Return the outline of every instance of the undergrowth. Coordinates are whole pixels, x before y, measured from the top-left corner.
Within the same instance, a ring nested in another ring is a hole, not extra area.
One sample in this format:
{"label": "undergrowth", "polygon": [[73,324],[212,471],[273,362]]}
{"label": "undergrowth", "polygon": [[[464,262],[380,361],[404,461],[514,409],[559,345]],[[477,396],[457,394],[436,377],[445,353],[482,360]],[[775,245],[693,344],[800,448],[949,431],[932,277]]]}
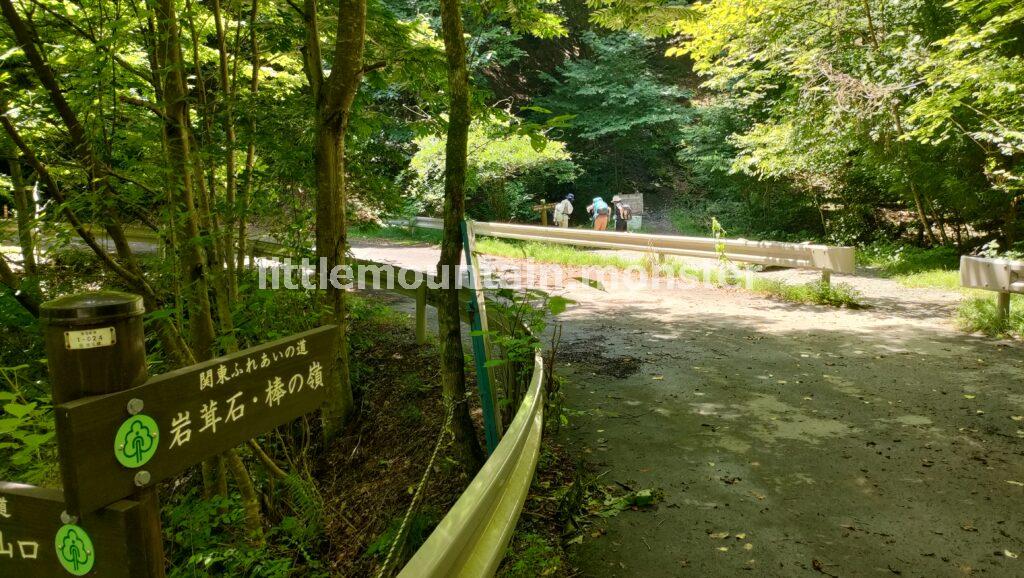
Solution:
{"label": "undergrowth", "polygon": [[955,248],[946,246],[926,248],[888,242],[876,242],[857,249],[858,265],[876,269],[882,276],[893,279],[905,286],[916,288],[937,288],[954,290],[960,287],[958,270],[959,266],[959,254]]}
{"label": "undergrowth", "polygon": [[994,294],[969,297],[962,302],[958,311],[958,323],[963,330],[970,332],[979,332],[991,337],[1011,337],[1024,338],[1024,295],[1011,295],[1010,316],[1006,319],[1000,319],[997,311],[996,298]]}

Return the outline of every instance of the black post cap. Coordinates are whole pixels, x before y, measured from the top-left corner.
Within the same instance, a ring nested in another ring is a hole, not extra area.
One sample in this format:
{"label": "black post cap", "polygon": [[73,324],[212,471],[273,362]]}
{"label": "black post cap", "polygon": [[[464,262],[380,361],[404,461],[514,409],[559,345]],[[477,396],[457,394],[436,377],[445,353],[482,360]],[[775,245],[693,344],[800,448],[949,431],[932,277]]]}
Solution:
{"label": "black post cap", "polygon": [[40,307],[40,320],[45,324],[86,324],[94,322],[106,322],[141,315],[146,311],[141,296],[119,291],[98,291],[96,292],[80,293],[66,296],[44,303]]}

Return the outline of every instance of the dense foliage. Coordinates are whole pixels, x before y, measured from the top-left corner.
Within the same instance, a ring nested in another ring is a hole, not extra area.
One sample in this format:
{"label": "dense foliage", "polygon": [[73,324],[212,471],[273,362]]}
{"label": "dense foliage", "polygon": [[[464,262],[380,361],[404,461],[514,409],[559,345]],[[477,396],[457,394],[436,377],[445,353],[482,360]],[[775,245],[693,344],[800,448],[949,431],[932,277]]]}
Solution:
{"label": "dense foliage", "polygon": [[[528,135],[515,132],[505,123],[491,120],[476,123],[471,129],[469,137],[469,162],[466,185],[470,216],[479,220],[528,220],[534,215],[528,202],[532,196],[542,195],[575,178],[576,170],[563,142],[531,139]],[[411,195],[416,205],[431,213],[439,212],[443,199],[443,188],[445,161],[445,138],[429,135],[415,140],[417,151],[411,160],[412,184]]]}
{"label": "dense foliage", "polygon": [[[103,288],[127,290],[144,296],[151,372],[160,373],[329,321],[342,327],[339,362],[347,364],[348,336],[360,346],[359,330],[343,330],[360,312],[338,291],[272,295],[257,288],[249,239],[271,235],[295,255],[344,260],[349,227],[423,211],[450,219],[539,220],[531,205],[576,193],[578,221],[585,217],[580,199],[636,192],[647,194],[645,226],[690,234],[736,236],[871,245],[863,254],[892,276],[930,267],[948,274],[959,255],[985,246],[990,254],[1020,255],[1024,233],[1024,4],[1017,0],[833,0],[706,0],[691,4],[653,0],[412,0],[149,0],[0,0],[0,239],[0,478],[43,484],[55,481],[53,412],[38,323],[39,303],[75,291]],[[333,387],[328,417],[215,458],[194,474],[202,489],[168,508],[174,533],[196,521],[211,535],[172,535],[176,564],[206,563],[238,574],[278,565],[316,545],[292,488],[309,483],[309,439],[336,440],[366,386],[357,360]],[[852,305],[856,296],[814,285],[801,288],[793,299]],[[239,546],[231,560],[192,560],[192,550],[213,551],[222,539]],[[995,310],[977,303],[965,326],[986,327]],[[452,292],[449,343],[461,344],[458,300]],[[461,237],[449,226],[444,258],[458,264]],[[286,543],[260,562],[266,538]],[[274,474],[266,462],[289,465],[287,475]],[[461,369],[463,352],[452,350],[451,367]],[[310,572],[327,572],[310,556]]]}

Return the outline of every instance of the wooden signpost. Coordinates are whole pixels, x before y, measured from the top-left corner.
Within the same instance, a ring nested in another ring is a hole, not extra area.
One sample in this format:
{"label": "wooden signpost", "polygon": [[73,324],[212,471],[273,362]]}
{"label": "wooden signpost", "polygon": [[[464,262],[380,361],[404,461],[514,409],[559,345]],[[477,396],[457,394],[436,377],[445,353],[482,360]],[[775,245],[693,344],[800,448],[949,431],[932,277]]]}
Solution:
{"label": "wooden signpost", "polygon": [[558,203],[546,203],[545,199],[541,199],[540,203],[531,207],[532,210],[540,213],[541,221],[542,226],[548,226],[548,218],[547,214],[549,210],[553,210]]}
{"label": "wooden signpost", "polygon": [[84,398],[57,406],[56,413],[61,467],[69,512],[86,512],[128,496],[137,489],[173,477],[189,467],[217,455],[275,427],[319,408],[327,396],[337,339],[337,327],[326,326],[220,358],[157,376],[140,386],[117,393]]}
{"label": "wooden signpost", "polygon": [[130,578],[136,576],[144,576],[147,565],[145,549],[140,547],[138,538],[141,534],[138,502],[120,501],[104,509],[73,521],[66,516],[61,490],[40,488],[7,482],[0,482],[0,576],[25,578],[39,576],[53,577],[62,575]]}
{"label": "wooden signpost", "polygon": [[0,481],[0,577],[36,578],[66,575],[159,578],[165,574],[156,483],[320,407],[336,379],[335,366],[338,326],[325,326],[149,379],[146,366],[142,299],[119,291],[72,295],[42,305],[40,312],[53,391],[63,492]]}

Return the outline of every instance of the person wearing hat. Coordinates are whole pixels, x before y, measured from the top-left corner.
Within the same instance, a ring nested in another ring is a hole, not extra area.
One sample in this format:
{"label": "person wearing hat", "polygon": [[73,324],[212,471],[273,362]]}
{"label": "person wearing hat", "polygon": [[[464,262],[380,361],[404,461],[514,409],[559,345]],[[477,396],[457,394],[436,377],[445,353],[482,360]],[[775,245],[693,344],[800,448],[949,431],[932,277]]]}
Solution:
{"label": "person wearing hat", "polygon": [[626,232],[629,221],[632,216],[631,207],[627,204],[623,203],[620,195],[614,195],[611,202],[612,210],[612,215],[614,219],[614,230],[617,232]]}
{"label": "person wearing hat", "polygon": [[574,195],[570,192],[564,199],[557,204],[554,208],[553,220],[556,227],[568,228],[569,224],[569,218],[573,211],[572,201],[574,200]]}

